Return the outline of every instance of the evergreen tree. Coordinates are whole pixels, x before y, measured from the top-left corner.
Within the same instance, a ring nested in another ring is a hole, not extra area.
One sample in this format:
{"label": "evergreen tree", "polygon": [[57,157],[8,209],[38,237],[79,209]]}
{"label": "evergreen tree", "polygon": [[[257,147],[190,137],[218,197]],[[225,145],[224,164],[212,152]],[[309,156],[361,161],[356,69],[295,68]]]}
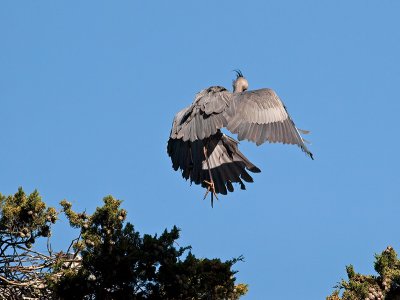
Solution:
{"label": "evergreen tree", "polygon": [[336,286],[336,290],[325,299],[330,300],[400,300],[400,262],[394,249],[390,246],[389,246],[380,254],[375,255],[375,262],[374,267],[378,275],[363,275],[355,272],[352,265],[347,266],[346,269],[348,277],[348,280],[343,280]]}
{"label": "evergreen tree", "polygon": [[51,225],[56,222],[58,214],[54,208],[47,208],[37,191],[27,196],[21,187],[16,194],[7,197],[0,195],[0,294],[7,299],[24,299],[21,297],[33,297],[43,299],[238,299],[247,292],[247,284],[235,284],[233,265],[243,257],[225,261],[218,259],[198,259],[191,251],[191,247],[174,247],[179,236],[179,229],[175,226],[170,230],[166,230],[160,235],[142,235],[134,229],[133,225],[126,221],[127,212],[120,208],[122,202],[110,196],[104,197],[104,205],[100,207],[91,215],[74,212],[70,203],[65,200],[61,202],[62,210],[72,227],[78,229],[79,237],[71,243],[71,247],[65,252],[53,252],[48,241],[48,253],[38,253],[33,247],[38,238],[51,238]]}

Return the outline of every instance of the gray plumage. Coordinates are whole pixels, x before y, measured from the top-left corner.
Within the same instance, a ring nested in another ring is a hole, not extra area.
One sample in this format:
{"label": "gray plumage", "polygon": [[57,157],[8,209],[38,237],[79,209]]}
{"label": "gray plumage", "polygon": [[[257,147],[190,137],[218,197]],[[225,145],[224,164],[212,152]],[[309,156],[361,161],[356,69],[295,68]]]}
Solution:
{"label": "gray plumage", "polygon": [[[204,187],[208,187],[203,181],[214,181],[216,194],[220,193],[225,194],[234,190],[232,183],[239,183],[242,190],[246,188],[244,182],[253,182],[252,177],[248,174],[247,170],[254,172],[260,172],[260,169],[250,162],[239,150],[237,146],[238,142],[222,133],[218,130],[216,134],[201,140],[197,140],[192,142],[190,140],[176,139],[170,138],[168,142],[167,149],[169,155],[172,161],[174,170],[181,169],[183,178],[188,179],[196,184],[200,184]],[[204,146],[208,154],[208,163],[207,165],[206,157],[203,150]],[[209,163],[211,176],[208,169]]]}
{"label": "gray plumage", "polygon": [[272,89],[260,89],[252,91],[244,91],[240,93],[235,93],[231,94],[231,99],[230,104],[224,114],[228,122],[226,126],[229,131],[238,135],[239,140],[247,139],[259,145],[267,141],[274,143],[279,142],[286,144],[293,144],[297,145],[312,158],[312,154],[307,148],[304,141],[294,123],[290,117],[284,104]]}
{"label": "gray plumage", "polygon": [[177,113],[174,120],[170,137],[174,139],[182,139],[184,142],[189,140],[192,142],[206,138],[216,133],[221,128],[227,126],[227,121],[224,112],[227,108],[230,102],[231,93],[222,87],[216,86],[204,90],[197,94],[192,105]]}
{"label": "gray plumage", "polygon": [[241,188],[245,189],[244,182],[253,182],[252,178],[247,171],[260,172],[258,168],[249,161],[239,150],[237,141],[221,133],[220,129],[225,127],[233,133],[237,134],[239,140],[247,139],[259,145],[267,141],[273,143],[278,142],[297,145],[308,155],[313,158],[312,154],[305,145],[304,141],[282,102],[272,89],[263,89],[247,91],[248,83],[241,73],[237,71],[237,78],[233,83],[234,93],[230,92],[223,87],[213,86],[203,90],[196,95],[193,104],[180,111],[175,116],[167,148],[168,154],[171,158],[174,170],[180,169],[184,178],[205,187],[212,181],[215,194],[225,194],[233,191],[233,183],[239,183]]}

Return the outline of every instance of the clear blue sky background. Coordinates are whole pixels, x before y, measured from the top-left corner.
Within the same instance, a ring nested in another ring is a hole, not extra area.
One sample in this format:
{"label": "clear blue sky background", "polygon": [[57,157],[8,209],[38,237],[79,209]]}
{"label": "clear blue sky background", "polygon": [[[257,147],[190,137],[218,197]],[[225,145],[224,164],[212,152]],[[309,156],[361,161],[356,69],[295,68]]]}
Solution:
{"label": "clear blue sky background", "polygon": [[[196,256],[228,259],[244,254],[246,261],[236,265],[238,281],[249,283],[250,291],[244,299],[323,299],[345,274],[344,266],[352,262],[358,272],[373,272],[373,255],[391,245],[400,251],[399,228],[400,193],[398,116],[400,111],[400,1],[324,1],[95,1],[2,1],[0,5],[0,193],[12,195],[21,185],[28,193],[37,188],[51,206],[65,198],[71,201],[76,209],[92,212],[104,196],[110,194],[124,200],[123,207],[128,210],[128,218],[141,232],[156,233],[175,224],[183,230],[180,245],[192,245]],[[203,190],[186,182],[173,170],[165,149],[174,113],[191,103],[196,92],[211,85],[222,85],[230,89],[235,67],[241,69],[254,89],[268,87],[275,89],[287,106],[298,127],[311,130],[311,147],[316,159],[312,162],[295,146],[268,144],[257,147],[246,142],[241,143],[241,149],[262,171],[248,188],[221,198],[212,210],[208,201],[202,201]],[[63,219],[55,230],[55,247],[65,247],[76,234]]]}

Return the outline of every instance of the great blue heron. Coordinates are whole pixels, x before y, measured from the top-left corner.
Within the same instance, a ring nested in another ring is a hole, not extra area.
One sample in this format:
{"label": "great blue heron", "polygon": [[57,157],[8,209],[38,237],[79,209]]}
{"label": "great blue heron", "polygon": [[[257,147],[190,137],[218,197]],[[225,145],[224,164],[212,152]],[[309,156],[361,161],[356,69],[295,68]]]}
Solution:
{"label": "great blue heron", "polygon": [[237,141],[221,132],[221,128],[225,127],[231,132],[238,135],[239,140],[247,139],[259,145],[267,141],[274,143],[279,142],[286,144],[296,144],[313,160],[313,155],[305,145],[305,141],[299,133],[309,133],[297,128],[289,115],[285,106],[275,92],[271,89],[266,88],[257,90],[248,91],[248,82],[239,70],[235,70],[238,76],[233,82],[233,93],[220,86],[213,86],[199,92],[191,105],[177,113],[174,119],[167,147],[168,154],[171,158],[174,170],[181,170],[183,178],[207,188],[204,199],[211,190],[211,205],[213,205],[213,196],[217,197],[218,193],[225,194],[234,190],[232,183],[239,183],[242,190],[246,188],[244,182],[254,182],[248,171],[259,173],[260,169],[250,162],[239,150]]}

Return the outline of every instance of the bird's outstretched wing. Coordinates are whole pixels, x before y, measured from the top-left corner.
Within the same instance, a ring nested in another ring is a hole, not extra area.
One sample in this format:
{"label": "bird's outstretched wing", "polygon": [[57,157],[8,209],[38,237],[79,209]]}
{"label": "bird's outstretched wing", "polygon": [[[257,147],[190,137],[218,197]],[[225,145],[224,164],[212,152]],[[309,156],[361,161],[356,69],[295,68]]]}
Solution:
{"label": "bird's outstretched wing", "polygon": [[223,113],[228,106],[231,99],[231,93],[224,88],[217,86],[213,86],[198,93],[195,98],[193,104],[177,113],[174,119],[173,126],[171,131],[170,138],[176,139],[180,139],[193,142],[197,140],[201,140],[215,134],[219,129],[227,125],[227,121]]}
{"label": "bird's outstretched wing", "polygon": [[[169,138],[167,149],[168,154],[171,158],[174,170],[182,170],[182,177],[196,184],[200,184],[204,187],[207,187],[204,181],[211,181],[210,174],[214,182],[216,193],[227,194],[227,191],[233,192],[234,190],[232,183],[239,183],[242,190],[246,188],[244,182],[253,182],[253,179],[246,170],[253,172],[260,172],[260,169],[250,162],[239,150],[237,146],[238,142],[231,138],[223,134],[218,130],[216,134],[202,140],[197,140],[193,142],[180,139]],[[209,154],[208,163],[205,157],[204,148],[206,148]]]}
{"label": "bird's outstretched wing", "polygon": [[224,114],[228,122],[226,126],[229,131],[238,135],[239,140],[247,139],[254,142],[259,145],[267,141],[274,143],[279,142],[286,144],[296,144],[313,159],[312,153],[307,148],[304,141],[294,123],[288,113],[286,108],[280,99],[274,91],[270,89],[260,89],[257,90],[231,94],[231,100]]}

